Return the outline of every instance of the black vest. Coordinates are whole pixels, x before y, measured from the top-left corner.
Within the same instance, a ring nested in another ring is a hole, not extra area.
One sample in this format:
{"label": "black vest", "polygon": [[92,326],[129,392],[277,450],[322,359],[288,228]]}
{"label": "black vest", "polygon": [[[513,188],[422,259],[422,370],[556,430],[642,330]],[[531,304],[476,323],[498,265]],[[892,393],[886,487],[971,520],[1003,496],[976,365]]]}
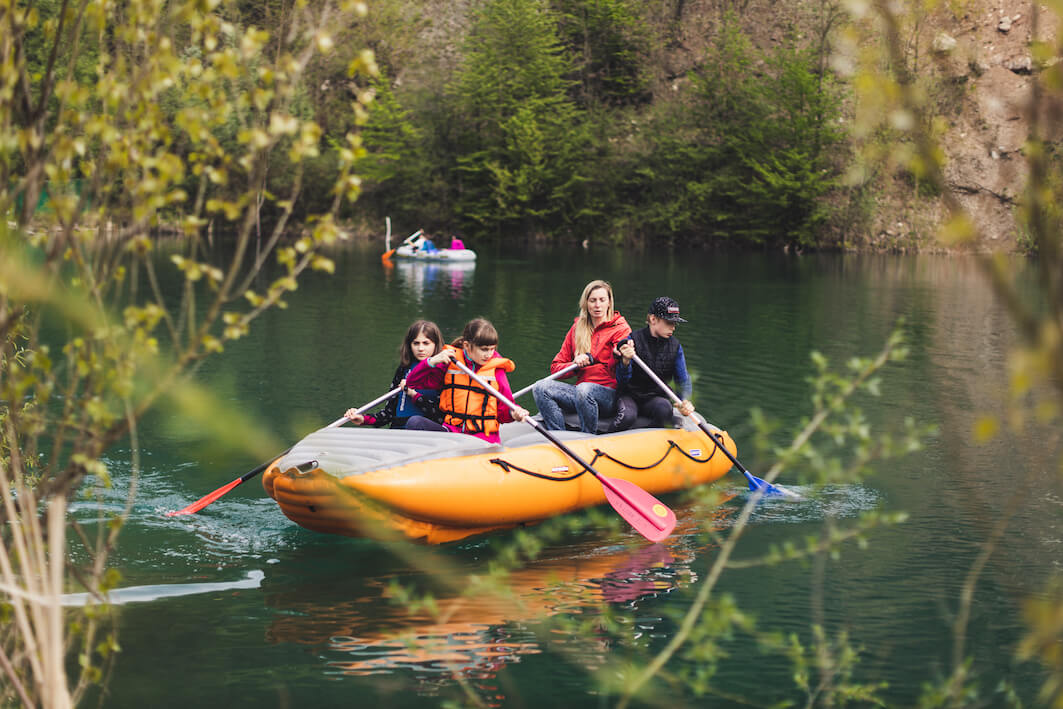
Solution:
{"label": "black vest", "polygon": [[[636,354],[667,384],[674,378],[676,358],[680,344],[677,337],[658,338],[651,335],[648,326],[632,333]],[[627,387],[627,393],[633,395],[636,400],[644,400],[654,396],[668,396],[642,369],[637,363],[632,362],[632,374]]]}

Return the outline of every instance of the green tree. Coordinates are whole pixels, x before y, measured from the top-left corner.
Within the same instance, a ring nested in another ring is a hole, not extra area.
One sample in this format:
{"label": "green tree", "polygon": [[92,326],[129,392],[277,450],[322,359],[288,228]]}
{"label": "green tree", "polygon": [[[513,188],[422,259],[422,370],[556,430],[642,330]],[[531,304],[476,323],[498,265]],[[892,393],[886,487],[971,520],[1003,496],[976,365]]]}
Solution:
{"label": "green tree", "polygon": [[369,118],[362,133],[367,153],[357,164],[358,171],[367,182],[366,197],[371,205],[385,214],[395,213],[409,218],[414,224],[430,224],[440,216],[439,193],[435,180],[442,170],[430,160],[433,155],[423,130],[411,117],[410,112],[401,105],[385,75],[381,73],[372,83],[375,95]]}
{"label": "green tree", "polygon": [[756,63],[760,54],[731,17],[707,54],[704,64],[691,75],[693,88],[689,95],[657,108],[651,115],[637,163],[633,166],[626,191],[634,197],[627,212],[630,223],[650,232],[676,234],[687,238],[702,237],[745,244],[815,246],[829,213],[827,197],[834,186],[837,171],[835,154],[843,136],[835,127],[840,103],[834,86],[820,74],[818,53],[793,46],[777,50],[759,70]]}
{"label": "green tree", "polygon": [[[725,207],[730,219],[717,223],[716,231],[757,244],[791,243],[804,247],[816,247],[820,229],[829,215],[825,197],[835,185],[836,169],[832,154],[844,136],[836,129],[840,106],[833,83],[819,71],[816,49],[781,48],[769,57],[762,79],[749,80],[755,54],[747,38],[734,35],[724,40],[718,61],[708,63],[712,68],[696,78],[700,96],[722,150],[717,184],[712,187],[713,201]],[[737,68],[741,70],[730,77],[723,75]]]}
{"label": "green tree", "polygon": [[[17,0],[1,0],[0,10],[0,196],[0,458],[0,584],[4,588],[0,617],[0,703],[65,708],[77,702],[89,685],[101,680],[120,647],[106,612],[106,593],[119,578],[107,565],[126,514],[101,507],[93,534],[66,515],[68,502],[78,493],[91,497],[113,483],[103,454],[127,440],[134,477],[127,497],[131,506],[139,463],[137,424],[151,407],[164,400],[175,413],[210,422],[223,407],[187,375],[201,360],[243,335],[264,309],[280,306],[306,269],[333,270],[322,250],[344,236],[333,218],[343,200],[357,198],[360,182],[351,167],[362,151],[354,133],[337,150],[327,209],[293,230],[289,223],[301,193],[304,163],[321,155],[320,126],[307,118],[301,85],[310,60],[333,49],[332,29],[366,8],[363,4],[322,2],[289,6],[274,33],[233,23],[236,9],[217,2],[138,0],[117,4],[87,0],[30,6]],[[228,412],[230,443],[253,447],[258,454],[276,448],[240,415]],[[69,590],[86,591],[95,601],[84,609],[64,610],[59,597]],[[263,204],[270,204],[274,217],[265,239],[252,248]],[[271,161],[285,166],[282,195],[266,189]],[[373,56],[362,52],[346,68],[351,76],[375,71]],[[233,242],[225,257],[213,256],[209,245],[215,231]],[[268,259],[275,259],[277,278],[268,284],[259,278]],[[179,237],[164,245],[156,237],[162,227]],[[177,276],[180,292],[166,292],[167,276]]]}
{"label": "green tree", "polygon": [[482,8],[465,44],[464,60],[450,88],[457,123],[456,166],[453,180],[458,210],[463,218],[487,231],[518,227],[526,230],[563,222],[573,210],[573,186],[583,180],[581,162],[585,141],[581,114],[568,96],[571,67],[557,39],[556,19],[542,0],[493,0]]}
{"label": "green tree", "polygon": [[640,14],[643,3],[634,3],[629,0],[554,0],[553,5],[559,16],[559,35],[573,57],[579,89],[577,98],[584,108],[596,105],[621,106],[645,103],[651,100],[648,72],[645,65],[649,36]]}

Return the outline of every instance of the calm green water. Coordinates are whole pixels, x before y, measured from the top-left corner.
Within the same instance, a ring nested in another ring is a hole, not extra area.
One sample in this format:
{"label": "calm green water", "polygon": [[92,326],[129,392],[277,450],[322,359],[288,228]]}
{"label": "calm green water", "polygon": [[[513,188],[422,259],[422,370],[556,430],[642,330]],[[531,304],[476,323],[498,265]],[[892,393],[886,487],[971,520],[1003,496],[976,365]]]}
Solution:
{"label": "calm green water", "polygon": [[[679,300],[688,323],[677,330],[696,378],[695,402],[712,422],[732,432],[745,466],[757,474],[771,464],[753,452],[748,412],[756,406],[783,424],[777,442],[783,445],[808,412],[809,351],[820,350],[834,362],[877,352],[899,316],[907,318],[912,356],[888,370],[882,398],[860,402],[873,423],[887,425],[909,415],[941,427],[924,452],[885,465],[863,484],[832,489],[802,502],[763,505],[745,539],[745,556],[818,532],[826,516],[849,519],[868,509],[907,510],[909,523],[874,534],[866,551],[849,546],[827,568],[822,590],[822,615],[831,635],[846,631],[862,652],[855,680],[889,682],[883,695],[895,706],[913,706],[923,683],[936,681],[952,667],[952,628],[964,579],[992,528],[1008,513],[1014,517],[976,587],[966,647],[986,687],[1009,678],[1028,701],[1036,692],[1039,670],[1014,658],[1022,603],[1059,564],[1060,505],[1051,454],[1037,438],[974,448],[968,437],[977,412],[998,410],[1012,329],[970,262],[960,258],[574,251],[482,252],[473,270],[411,264],[382,269],[378,248],[355,248],[338,255],[337,274],[304,282],[286,310],[275,311],[196,375],[275,436],[276,451],[388,389],[400,338],[411,320],[427,316],[453,338],[470,317],[491,318],[501,333],[500,351],[516,360],[514,390],[543,375],[573,317],[582,285],[599,276],[614,283],[619,308],[637,328],[652,297],[666,293]],[[115,558],[127,587],[143,587],[119,607],[121,653],[105,706],[432,706],[463,696],[453,675],[460,674],[486,703],[508,706],[583,706],[600,702],[572,651],[592,667],[607,653],[624,651],[604,641],[581,645],[563,634],[543,632],[536,616],[582,612],[579,592],[607,599],[631,630],[626,646],[659,648],[675,630],[673,615],[688,606],[716,551],[691,532],[704,514],[671,497],[681,528],[664,547],[594,529],[566,539],[513,579],[513,590],[524,609],[471,602],[452,608],[455,591],[437,590],[452,613],[445,622],[410,617],[388,600],[390,582],[427,583],[414,563],[371,541],[319,535],[294,526],[279,512],[255,478],[194,517],[164,517],[263,461],[188,438],[161,412],[142,426],[144,469],[135,508]],[[729,572],[722,584],[761,625],[808,636],[817,596],[808,567],[793,565]],[[678,697],[680,703],[726,707],[798,699],[787,663],[740,636],[720,668],[716,687],[733,699]],[[424,550],[453,567],[455,583],[486,570],[492,538]],[[719,483],[736,496],[716,513],[724,531],[744,500],[744,480],[736,472]],[[118,451],[111,462],[120,479],[129,466]],[[393,639],[405,629],[413,639]]]}

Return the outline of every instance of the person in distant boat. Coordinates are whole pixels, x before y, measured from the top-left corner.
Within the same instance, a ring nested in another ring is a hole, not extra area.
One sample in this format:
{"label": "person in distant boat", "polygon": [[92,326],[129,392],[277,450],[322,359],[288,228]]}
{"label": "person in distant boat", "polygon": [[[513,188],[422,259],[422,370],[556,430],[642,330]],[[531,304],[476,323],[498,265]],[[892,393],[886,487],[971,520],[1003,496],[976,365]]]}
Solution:
{"label": "person in distant boat", "polygon": [[442,334],[436,323],[425,320],[417,320],[408,329],[399,351],[400,360],[389,390],[402,386],[404,390],[387,401],[384,409],[374,414],[358,414],[353,407],[344,414],[354,425],[367,425],[377,427],[405,428],[411,416],[420,416],[435,421],[443,420],[438,408],[439,390],[431,388],[414,388],[407,385],[407,377],[416,364],[438,353],[444,346]]}
{"label": "person in distant boat", "polygon": [[413,247],[414,252],[419,250],[428,253],[436,252],[438,249],[430,236],[422,232],[422,235],[414,242]]}
{"label": "person in distant boat", "polygon": [[417,253],[419,251],[430,253],[438,251],[438,249],[430,236],[426,233],[421,231],[416,238],[409,242],[413,253]]}
{"label": "person in distant boat", "polygon": [[451,250],[462,250],[466,248],[464,244],[459,235],[456,234],[452,236],[450,247]]}
{"label": "person in distant boat", "polygon": [[511,420],[522,421],[529,415],[526,410],[519,407],[513,412],[454,364],[459,361],[484,379],[506,397],[512,399],[512,392],[506,373],[515,370],[515,363],[497,352],[498,332],[490,322],[482,318],[476,318],[465,326],[462,336],[436,354],[418,363],[410,373],[406,383],[415,388],[439,389],[439,408],[443,416],[441,424],[423,416],[410,418],[406,429],[459,432],[472,435],[492,443],[500,442],[500,424]]}
{"label": "person in distant boat", "polygon": [[620,358],[616,368],[616,376],[620,393],[614,426],[617,431],[632,428],[639,416],[650,420],[656,427],[671,427],[673,415],[673,404],[656,383],[633,360],[634,353],[665,383],[673,380],[678,388],[681,401],[676,407],[682,415],[689,416],[695,409],[689,399],[692,392],[691,380],[687,370],[682,346],[674,335],[676,324],[688,322],[680,316],[679,304],[671,297],[663,296],[655,299],[650,306],[646,318],[647,326],[633,333],[619,348]]}
{"label": "person in distant boat", "polygon": [[533,394],[546,429],[551,430],[565,430],[565,412],[575,412],[579,417],[580,431],[597,434],[599,419],[612,419],[616,413],[617,383],[615,376],[616,345],[630,335],[631,329],[624,317],[614,310],[613,292],[609,282],[595,279],[585,286],[579,302],[580,312],[564,338],[561,348],[549,366],[552,374],[575,362],[580,365],[575,385],[557,380],[544,381],[534,385]]}

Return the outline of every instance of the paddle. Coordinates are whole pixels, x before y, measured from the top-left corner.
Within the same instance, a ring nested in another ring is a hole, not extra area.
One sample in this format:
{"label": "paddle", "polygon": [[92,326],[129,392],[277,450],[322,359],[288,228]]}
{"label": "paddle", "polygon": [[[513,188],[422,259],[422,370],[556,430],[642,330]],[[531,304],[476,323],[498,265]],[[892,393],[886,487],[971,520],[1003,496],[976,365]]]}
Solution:
{"label": "paddle", "polygon": [[[419,229],[407,237],[403,240],[402,245],[412,244],[415,239],[423,234],[423,229]],[[391,249],[382,255],[382,261],[388,260],[392,254],[394,254],[398,247],[395,249]]]}
{"label": "paddle", "polygon": [[[562,369],[529,385],[515,393],[512,398],[515,400],[526,394],[534,388],[539,383],[565,377],[581,365],[573,362]],[[594,363],[594,358],[588,353],[590,360],[586,366],[589,366]]]}
{"label": "paddle", "polygon": [[[651,541],[658,542],[667,537],[675,527],[676,519],[673,511],[631,481],[603,476],[533,418],[529,417],[524,420],[568,456],[589,472],[603,485],[607,501],[634,529]],[[505,396],[460,361],[454,361],[457,366],[493,396],[513,410],[519,408],[517,404]]]}
{"label": "paddle", "polygon": [[386,230],[385,245],[386,251],[381,257],[382,262],[386,263],[394,253],[396,251],[390,247],[391,225],[390,219],[389,215],[386,219]]}
{"label": "paddle", "polygon": [[[746,478],[751,491],[762,489],[764,495],[776,495],[800,498],[800,495],[783,487],[776,486],[753,475],[730,453],[724,445],[720,444],[706,422],[696,411],[692,415],[699,427],[713,442],[716,447],[723,452]],[[639,365],[643,370],[674,403],[681,403],[680,399],[670,387],[651,369],[641,359],[637,354],[633,354],[633,361]]]}
{"label": "paddle", "polygon": [[[233,489],[262,472],[276,459],[288,453],[291,447],[269,461],[257,467],[205,496],[183,509],[166,513],[168,517],[191,514],[196,513],[226,494]],[[403,387],[399,386],[382,396],[368,403],[357,409],[355,413],[361,413],[387,400],[401,392]],[[326,428],[338,427],[348,420],[346,415],[329,424]]]}

